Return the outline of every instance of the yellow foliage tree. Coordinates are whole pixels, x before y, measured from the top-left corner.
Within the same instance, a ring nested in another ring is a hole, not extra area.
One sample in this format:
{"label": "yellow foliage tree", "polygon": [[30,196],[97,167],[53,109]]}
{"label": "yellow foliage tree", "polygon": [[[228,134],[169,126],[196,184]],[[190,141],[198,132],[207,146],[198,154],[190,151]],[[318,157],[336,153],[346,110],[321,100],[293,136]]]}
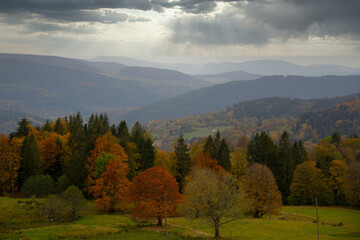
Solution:
{"label": "yellow foliage tree", "polygon": [[242,181],[245,193],[245,197],[251,201],[252,205],[251,213],[253,214],[255,218],[261,218],[264,214],[269,213],[274,213],[278,212],[281,208],[282,204],[282,196],[279,190],[274,177],[270,169],[266,166],[258,163],[253,163],[247,170],[244,176]]}
{"label": "yellow foliage tree", "polygon": [[21,162],[21,155],[20,155],[22,144],[22,139],[16,138],[12,138],[11,141],[5,133],[4,135],[0,135],[0,193],[12,193],[18,190],[17,186],[18,172]]}
{"label": "yellow foliage tree", "polygon": [[344,190],[345,190],[346,179],[348,167],[346,163],[344,161],[340,160],[335,160],[330,163],[330,167],[329,172],[330,173],[329,180],[329,184],[334,195],[334,198],[335,204],[344,204],[345,202]]}
{"label": "yellow foliage tree", "polygon": [[231,160],[230,158],[231,164],[231,172],[239,179],[244,175],[249,165],[249,163],[247,159],[247,148],[245,147],[240,147],[236,149],[235,150],[231,155]]}

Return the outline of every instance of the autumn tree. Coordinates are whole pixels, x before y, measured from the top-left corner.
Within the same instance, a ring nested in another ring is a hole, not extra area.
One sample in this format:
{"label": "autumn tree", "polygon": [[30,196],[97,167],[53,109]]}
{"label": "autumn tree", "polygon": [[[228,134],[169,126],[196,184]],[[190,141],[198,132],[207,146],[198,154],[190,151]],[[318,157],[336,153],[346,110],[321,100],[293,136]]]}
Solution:
{"label": "autumn tree", "polygon": [[108,131],[105,135],[98,137],[94,143],[94,148],[91,152],[91,154],[87,161],[85,165],[88,172],[88,175],[86,179],[86,185],[88,190],[93,186],[97,177],[94,175],[96,166],[98,159],[101,154],[106,153],[111,154],[122,159],[126,159],[127,162],[127,157],[122,146],[120,145],[119,144],[119,140],[109,132]]}
{"label": "autumn tree", "polygon": [[316,163],[313,161],[307,161],[298,165],[295,170],[293,179],[292,183],[290,187],[290,194],[287,201],[291,204],[298,205],[310,204],[314,203],[316,197],[318,199],[318,203],[324,205],[328,204],[332,202],[332,195],[330,191],[324,182],[324,178],[321,172],[321,170],[316,167]]}
{"label": "autumn tree", "polygon": [[219,165],[218,166],[218,162],[210,157],[210,154],[207,152],[200,152],[197,157],[195,161],[195,167],[202,168],[208,168],[217,171],[225,171],[225,169]]}
{"label": "autumn tree", "polygon": [[123,162],[127,159],[122,159],[114,157],[108,160],[104,172],[97,171],[101,176],[100,178],[96,179],[95,184],[92,188],[92,192],[95,199],[95,206],[99,209],[112,212],[117,211],[124,211],[128,205],[128,193],[129,187],[131,183],[127,178],[128,170],[128,166]]}
{"label": "autumn tree", "polygon": [[54,179],[57,180],[62,174],[61,163],[60,165],[61,143],[59,142],[58,135],[54,133],[48,137],[43,140],[40,144],[40,149],[42,158],[44,174],[49,175]]}
{"label": "autumn tree", "polygon": [[186,215],[192,217],[203,217],[209,220],[213,225],[215,233],[215,238],[220,237],[220,226],[237,219],[241,217],[244,206],[247,205],[243,197],[241,190],[237,184],[235,179],[232,175],[225,171],[220,172],[205,168],[201,168],[199,169],[194,169],[184,189],[184,193],[186,201],[181,208]]}
{"label": "autumn tree", "polygon": [[343,158],[342,154],[336,149],[335,145],[331,144],[329,141],[324,139],[325,140],[321,140],[318,144],[314,146],[310,153],[311,155],[311,160],[315,161],[316,163],[316,167],[322,170],[322,172],[327,178],[329,175],[329,171],[330,163],[334,160],[342,160]]}
{"label": "autumn tree", "polygon": [[240,179],[245,173],[249,165],[249,163],[246,156],[247,156],[247,151],[246,147],[240,147],[236,149],[235,150],[232,154],[231,159],[231,173],[238,179]]}
{"label": "autumn tree", "polygon": [[182,201],[182,197],[179,191],[178,185],[174,177],[165,169],[158,167],[153,167],[138,174],[133,180],[133,184],[130,189],[130,198],[134,205],[132,212],[132,216],[144,219],[157,218],[157,226],[161,226],[165,211],[165,195],[167,202],[167,212],[168,216],[174,216],[176,213],[176,206]]}
{"label": "autumn tree", "polygon": [[344,161],[340,160],[334,160],[330,163],[329,172],[330,174],[329,178],[329,182],[328,182],[330,186],[334,196],[334,203],[337,205],[346,203],[345,202],[345,197],[344,193],[346,182],[347,171],[348,167],[346,163]]}
{"label": "autumn tree", "polygon": [[353,206],[360,207],[360,162],[352,162],[349,166],[347,174],[347,182],[345,190],[346,200],[349,204]]}
{"label": "autumn tree", "polygon": [[282,205],[282,198],[281,194],[278,189],[275,179],[271,171],[267,166],[257,163],[253,163],[247,170],[243,178],[243,185],[246,198],[250,200],[252,204],[251,212],[255,218],[261,218],[264,214],[278,212]]}
{"label": "autumn tree", "polygon": [[173,162],[171,162],[169,155],[166,151],[162,151],[156,150],[154,164],[155,167],[160,167],[165,169],[171,173],[173,171],[174,165],[173,167]]}
{"label": "autumn tree", "polygon": [[20,153],[22,144],[21,139],[15,138],[9,139],[7,135],[0,134],[0,193],[12,193],[18,189],[17,183],[18,177],[18,171],[20,167],[21,161],[21,157]]}
{"label": "autumn tree", "polygon": [[185,142],[184,137],[180,136],[177,141],[175,148],[176,160],[176,179],[179,185],[179,189],[181,193],[182,192],[185,182],[185,178],[188,174],[190,170],[191,166],[190,161],[190,157],[189,150],[186,143]]}

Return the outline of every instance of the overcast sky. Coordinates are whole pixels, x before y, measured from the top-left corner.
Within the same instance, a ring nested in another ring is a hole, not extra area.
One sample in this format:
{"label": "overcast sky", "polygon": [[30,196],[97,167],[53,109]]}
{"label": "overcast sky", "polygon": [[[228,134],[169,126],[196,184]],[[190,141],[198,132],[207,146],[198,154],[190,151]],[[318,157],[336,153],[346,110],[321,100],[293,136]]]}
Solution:
{"label": "overcast sky", "polygon": [[239,62],[256,59],[281,59],[303,64],[330,63],[360,67],[360,0],[241,0],[236,1],[226,0],[221,1],[213,0],[0,0],[0,52],[54,55],[87,59],[99,56],[123,56],[158,61],[184,62],[231,61]]}

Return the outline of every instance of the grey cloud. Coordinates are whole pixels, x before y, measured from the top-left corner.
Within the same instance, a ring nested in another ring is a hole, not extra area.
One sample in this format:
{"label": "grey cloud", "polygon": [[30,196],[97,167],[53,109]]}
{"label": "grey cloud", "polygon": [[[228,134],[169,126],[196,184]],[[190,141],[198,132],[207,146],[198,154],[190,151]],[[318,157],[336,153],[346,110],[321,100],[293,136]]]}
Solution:
{"label": "grey cloud", "polygon": [[245,10],[246,17],[254,19],[268,26],[270,31],[272,29],[283,32],[284,36],[294,36],[294,37],[310,35],[316,35],[321,37],[326,35],[333,36],[337,36],[345,34],[356,35],[360,35],[360,16],[359,12],[360,6],[360,1],[354,0],[277,0],[270,4],[254,2],[251,4],[244,4],[238,3],[237,7]]}
{"label": "grey cloud", "polygon": [[42,32],[46,33],[53,32],[63,32],[81,34],[85,34],[96,33],[96,30],[90,26],[83,24],[78,25],[72,24],[68,24],[64,25],[51,23],[40,23],[34,22],[36,23],[29,23],[24,25],[25,29],[24,32],[27,33]]}
{"label": "grey cloud", "polygon": [[[184,16],[176,20],[172,26],[173,34],[171,40],[176,43],[187,42],[191,42],[199,44],[236,44],[241,45],[252,44],[254,45],[265,44],[271,40],[276,39],[285,41],[291,38],[300,39],[306,39],[310,36],[327,37],[338,37],[343,36],[352,39],[358,40],[360,35],[360,15],[357,10],[360,9],[360,1],[354,0],[274,0],[270,1],[264,0],[252,1],[222,1],[231,3],[233,7],[231,14],[227,11],[217,14],[214,18],[210,18],[206,15],[190,16]],[[185,0],[178,3],[186,11],[195,13],[191,7],[191,3],[216,2],[214,1],[190,0]]]}
{"label": "grey cloud", "polygon": [[201,18],[197,17],[184,18],[176,20],[172,25],[173,30],[174,32],[171,38],[172,42],[179,43],[190,42],[198,44],[205,44],[234,45],[241,44],[243,45],[252,44],[260,45],[268,43],[268,36],[266,31],[260,26],[255,23],[243,18],[236,16],[228,17],[219,15],[214,18],[209,18],[205,17]]}

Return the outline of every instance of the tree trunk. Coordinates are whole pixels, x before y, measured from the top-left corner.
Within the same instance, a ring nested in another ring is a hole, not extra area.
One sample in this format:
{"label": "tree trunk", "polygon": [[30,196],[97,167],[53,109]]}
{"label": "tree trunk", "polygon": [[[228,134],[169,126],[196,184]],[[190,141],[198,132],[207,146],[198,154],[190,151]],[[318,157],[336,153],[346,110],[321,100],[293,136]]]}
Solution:
{"label": "tree trunk", "polygon": [[215,234],[214,238],[220,238],[219,225],[217,224],[215,224]]}
{"label": "tree trunk", "polygon": [[157,218],[158,222],[157,221],[157,226],[162,226],[162,218]]}

